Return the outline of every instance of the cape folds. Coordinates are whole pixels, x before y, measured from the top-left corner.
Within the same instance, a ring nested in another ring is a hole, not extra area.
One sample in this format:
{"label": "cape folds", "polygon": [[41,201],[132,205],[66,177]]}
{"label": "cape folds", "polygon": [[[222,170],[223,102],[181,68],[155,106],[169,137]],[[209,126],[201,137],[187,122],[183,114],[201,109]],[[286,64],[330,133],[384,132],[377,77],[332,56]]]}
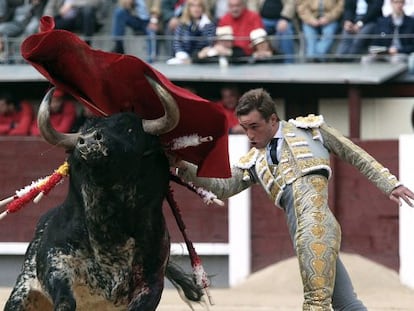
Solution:
{"label": "cape folds", "polygon": [[25,39],[21,46],[21,53],[24,59],[34,67],[54,85],[58,88],[70,94],[83,104],[89,107],[98,115],[104,116],[126,111],[133,111],[144,119],[156,119],[164,114],[161,102],[146,79],[144,75],[149,76],[165,87],[171,94],[178,104],[180,112],[180,121],[176,128],[170,132],[160,136],[163,143],[167,146],[175,139],[184,136],[196,134],[202,137],[212,136],[213,140],[196,146],[172,151],[180,157],[199,166],[198,175],[205,177],[231,177],[228,152],[228,139],[226,118],[220,107],[174,84],[158,71],[137,57],[106,52],[93,49],[73,33],[63,30],[54,30],[54,19],[45,15],[41,20],[40,32]]}

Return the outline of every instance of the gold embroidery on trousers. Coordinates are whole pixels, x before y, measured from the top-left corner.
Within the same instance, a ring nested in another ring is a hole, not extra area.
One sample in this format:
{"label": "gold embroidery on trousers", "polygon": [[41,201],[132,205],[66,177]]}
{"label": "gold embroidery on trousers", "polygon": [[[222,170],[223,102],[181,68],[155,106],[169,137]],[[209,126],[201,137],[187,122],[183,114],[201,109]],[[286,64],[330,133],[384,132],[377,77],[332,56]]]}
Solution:
{"label": "gold embroidery on trousers", "polygon": [[326,311],[331,310],[331,299],[333,291],[335,276],[336,261],[339,249],[340,239],[340,232],[339,225],[329,209],[327,204],[328,196],[328,182],[326,178],[318,175],[308,175],[297,179],[293,184],[294,202],[294,206],[297,222],[297,229],[295,235],[295,245],[300,267],[304,291],[305,300],[303,306],[303,310],[311,310]]}

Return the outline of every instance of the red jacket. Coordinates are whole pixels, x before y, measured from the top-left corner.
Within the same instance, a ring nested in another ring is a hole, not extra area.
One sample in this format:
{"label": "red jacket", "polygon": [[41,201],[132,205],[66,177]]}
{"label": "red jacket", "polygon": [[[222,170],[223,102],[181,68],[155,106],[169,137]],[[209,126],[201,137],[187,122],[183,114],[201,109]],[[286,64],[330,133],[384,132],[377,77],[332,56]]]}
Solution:
{"label": "red jacket", "polygon": [[33,116],[33,108],[31,104],[25,100],[20,103],[20,109],[10,114],[0,115],[0,135],[23,136],[28,135],[30,130],[30,126],[32,122]]}
{"label": "red jacket", "polygon": [[222,101],[217,101],[216,103],[219,105],[223,107],[223,111],[227,119],[229,129],[230,129],[238,125],[239,125],[239,121],[236,115],[236,113],[234,109],[232,110],[225,107]]}
{"label": "red jacket", "polygon": [[251,10],[245,9],[237,19],[233,18],[229,13],[225,14],[219,21],[219,26],[231,26],[233,30],[234,40],[234,45],[242,48],[248,56],[252,54],[253,51],[250,45],[250,32],[255,29],[260,28],[264,28],[261,18],[259,14]]}
{"label": "red jacket", "polygon": [[[70,132],[73,126],[77,116],[76,112],[76,108],[73,102],[69,100],[65,100],[62,105],[62,109],[57,113],[50,113],[50,121],[53,127],[59,132],[66,133]],[[31,135],[39,136],[40,132],[37,124],[37,120],[34,120],[31,127]]]}

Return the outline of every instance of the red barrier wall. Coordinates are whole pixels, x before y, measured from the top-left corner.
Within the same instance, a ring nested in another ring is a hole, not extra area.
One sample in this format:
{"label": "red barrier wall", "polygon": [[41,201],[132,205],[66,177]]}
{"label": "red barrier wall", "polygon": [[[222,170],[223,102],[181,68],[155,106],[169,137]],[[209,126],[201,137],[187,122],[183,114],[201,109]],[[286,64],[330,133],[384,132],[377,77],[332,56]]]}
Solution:
{"label": "red barrier wall", "polygon": [[[330,205],[342,227],[342,251],[354,252],[394,269],[398,270],[398,208],[351,166],[333,157],[332,162],[334,173],[330,186]],[[0,137],[0,199],[10,196],[17,190],[44,176],[51,174],[65,159],[66,155],[62,149],[48,145],[39,138],[25,137],[18,138]],[[293,255],[292,247],[285,222],[284,213],[272,204],[259,186],[253,186],[252,191],[252,210],[251,215],[252,237],[252,268],[253,272]],[[171,184],[189,234],[193,242],[228,242],[228,226],[227,207],[207,206],[197,196],[181,186]],[[63,182],[38,204],[31,203],[18,213],[8,215],[0,224],[0,242],[30,241],[36,223],[41,214],[64,199],[67,188],[67,182]],[[358,143],[394,173],[398,175],[398,141],[367,141]],[[182,239],[168,206],[165,204],[164,209],[173,242],[178,242]]]}

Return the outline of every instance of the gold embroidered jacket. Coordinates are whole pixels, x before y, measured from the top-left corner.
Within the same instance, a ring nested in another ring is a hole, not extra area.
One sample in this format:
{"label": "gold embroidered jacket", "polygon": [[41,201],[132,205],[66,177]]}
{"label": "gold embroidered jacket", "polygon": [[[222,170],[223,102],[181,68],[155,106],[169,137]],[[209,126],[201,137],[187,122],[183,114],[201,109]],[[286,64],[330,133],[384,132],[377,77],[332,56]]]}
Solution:
{"label": "gold embroidered jacket", "polygon": [[310,115],[306,117],[300,117],[294,120],[281,121],[283,137],[279,165],[268,165],[265,148],[261,149],[253,148],[232,167],[232,177],[227,179],[202,178],[196,177],[196,167],[188,162],[186,170],[179,170],[179,175],[185,180],[190,181],[213,192],[220,198],[227,198],[247,188],[255,183],[260,183],[274,203],[278,205],[284,188],[299,178],[315,171],[325,170],[327,176],[331,177],[330,158],[330,152],[354,166],[383,192],[388,195],[396,187],[400,184],[397,178],[393,175],[369,154],[335,129],[325,123],[322,116]]}

